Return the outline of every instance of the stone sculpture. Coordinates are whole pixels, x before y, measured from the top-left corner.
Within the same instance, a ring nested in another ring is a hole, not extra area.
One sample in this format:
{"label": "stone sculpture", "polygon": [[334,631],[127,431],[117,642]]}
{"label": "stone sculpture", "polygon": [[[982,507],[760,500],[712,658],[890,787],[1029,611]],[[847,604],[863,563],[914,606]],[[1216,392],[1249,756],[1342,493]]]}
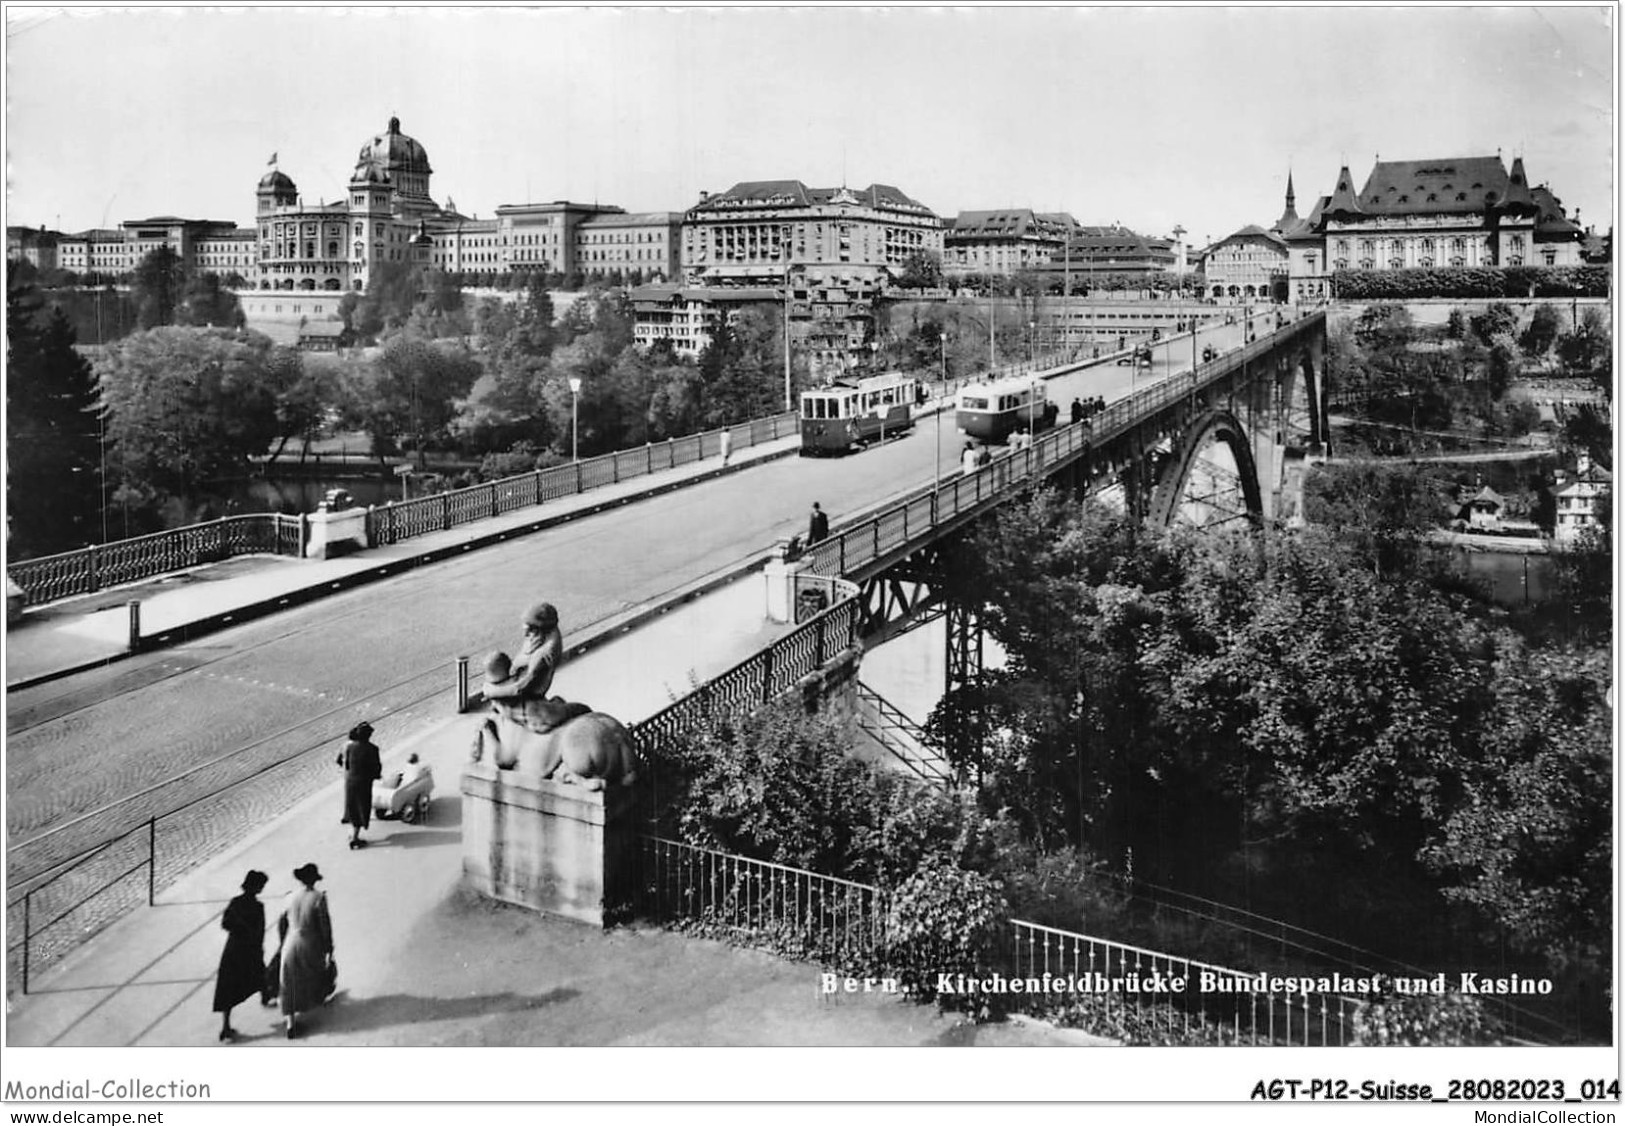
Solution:
{"label": "stone sculpture", "polygon": [[636,780],[637,764],[635,745],[628,730],[614,717],[592,711],[588,706],[546,696],[563,655],[556,610],[548,603],[538,603],[524,617],[525,642],[514,659],[499,651],[487,657],[485,695],[492,703],[492,714],[479,725],[471,752],[474,762],[488,757],[495,766],[534,777],[580,785],[589,790],[628,785]]}

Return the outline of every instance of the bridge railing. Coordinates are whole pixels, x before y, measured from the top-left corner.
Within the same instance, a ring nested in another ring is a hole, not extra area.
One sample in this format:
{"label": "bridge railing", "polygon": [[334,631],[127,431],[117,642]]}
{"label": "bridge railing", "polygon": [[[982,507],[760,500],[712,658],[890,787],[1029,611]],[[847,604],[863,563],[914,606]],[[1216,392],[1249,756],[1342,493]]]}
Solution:
{"label": "bridge railing", "polygon": [[1272,351],[1281,332],[1296,333],[1306,321],[1324,313],[1295,321],[1274,334],[1217,357],[1191,371],[1168,377],[1113,403],[1083,422],[1056,427],[1035,439],[1028,449],[999,452],[990,463],[967,473],[956,467],[941,479],[895,501],[881,511],[840,530],[807,550],[813,571],[829,575],[848,575],[878,561],[936,527],[1028,486],[1032,480],[1088,447],[1097,446],[1179,401],[1190,397],[1233,370],[1236,365],[1252,361]]}
{"label": "bridge railing", "polygon": [[[797,433],[798,418],[791,412],[656,443],[404,502],[390,502],[369,511],[367,527],[370,546],[387,545],[720,455],[723,432],[727,431],[735,451]],[[301,557],[306,540],[302,517],[275,513],[245,514],[7,564],[7,575],[22,589],[24,606],[35,606],[243,555],[266,554]]]}
{"label": "bridge railing", "polygon": [[368,512],[368,542],[374,546],[390,544],[626,481],[720,455],[723,432],[730,433],[732,449],[742,449],[797,433],[797,415],[785,413],[724,428],[616,452],[412,500],[387,503]]}
{"label": "bridge railing", "polygon": [[245,554],[299,554],[303,530],[300,517],[269,513],[240,515],[42,557],[8,563],[7,574],[23,590],[25,605],[37,605]]}

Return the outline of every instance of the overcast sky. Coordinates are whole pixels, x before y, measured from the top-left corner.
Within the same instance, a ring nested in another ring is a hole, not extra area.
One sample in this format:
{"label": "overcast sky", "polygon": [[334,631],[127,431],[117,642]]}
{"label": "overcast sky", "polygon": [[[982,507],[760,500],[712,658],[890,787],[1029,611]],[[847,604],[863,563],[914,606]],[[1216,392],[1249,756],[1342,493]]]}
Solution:
{"label": "overcast sky", "polygon": [[395,115],[430,155],[433,197],[485,217],[500,204],[563,199],[678,212],[741,180],[794,178],[816,187],[890,183],[940,214],[1008,206],[1069,211],[1085,224],[1120,222],[1150,235],[1183,225],[1196,241],[1278,218],[1289,168],[1303,215],[1347,162],[1360,186],[1376,160],[1522,154],[1532,183],[1547,182],[1582,224],[1611,225],[1616,109],[1610,8],[1427,8],[1119,7],[971,8],[326,8],[205,11],[11,8],[7,28],[7,223],[75,230],[160,214],[251,221],[255,186],[273,152],[309,203],[342,195],[360,147]]}

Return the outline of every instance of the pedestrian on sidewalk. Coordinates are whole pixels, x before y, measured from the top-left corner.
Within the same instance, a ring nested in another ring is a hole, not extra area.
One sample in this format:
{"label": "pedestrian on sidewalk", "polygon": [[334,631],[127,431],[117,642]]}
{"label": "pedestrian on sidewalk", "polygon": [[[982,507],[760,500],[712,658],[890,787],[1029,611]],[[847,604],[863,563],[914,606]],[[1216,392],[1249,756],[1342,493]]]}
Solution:
{"label": "pedestrian on sidewalk", "polygon": [[727,466],[729,462],[731,453],[731,428],[725,428],[721,430],[720,438],[721,461],[723,466]]}
{"label": "pedestrian on sidewalk", "polygon": [[812,506],[809,522],[809,528],[807,544],[811,547],[827,538],[829,534],[829,523],[827,515],[821,508],[820,503],[815,501]]}
{"label": "pedestrian on sidewalk", "polygon": [[314,887],[323,877],[314,863],[306,863],[292,873],[302,886],[289,895],[278,921],[280,973],[280,1010],[286,1020],[286,1037],[291,1040],[298,1035],[298,1018],[300,1014],[320,1007],[332,993],[337,981],[331,923],[326,895]]}
{"label": "pedestrian on sidewalk", "polygon": [[238,1035],[231,1025],[231,1008],[265,989],[265,968],[263,954],[263,940],[266,927],[264,907],[257,897],[269,881],[264,872],[249,870],[242,883],[241,893],[229,902],[222,916],[221,925],[228,935],[218,969],[212,1010],[223,1016],[218,1040],[231,1041]]}
{"label": "pedestrian on sidewalk", "polygon": [[372,810],[372,783],[382,775],[380,750],[369,740],[375,729],[364,720],[351,729],[347,743],[336,761],[345,770],[344,809],[340,824],[350,824],[352,833],[349,848],[354,849],[365,847],[367,842],[360,838],[361,831],[369,826]]}

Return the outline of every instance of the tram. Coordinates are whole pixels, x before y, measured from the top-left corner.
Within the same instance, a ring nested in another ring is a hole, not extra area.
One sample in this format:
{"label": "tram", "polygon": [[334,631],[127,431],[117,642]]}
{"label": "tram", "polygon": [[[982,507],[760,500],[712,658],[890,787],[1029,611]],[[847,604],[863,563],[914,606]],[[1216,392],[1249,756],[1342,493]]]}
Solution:
{"label": "tram", "polygon": [[960,389],[956,405],[956,422],[958,429],[968,437],[990,444],[1004,443],[1015,430],[1026,428],[1035,433],[1054,425],[1060,409],[1048,400],[1047,388],[1043,381],[1024,378],[1010,378],[972,385]]}
{"label": "tram", "polygon": [[894,372],[860,379],[837,381],[828,386],[802,392],[800,420],[801,456],[818,456],[847,453],[870,442],[905,433],[913,427],[912,408],[916,401],[916,379],[904,373]]}

